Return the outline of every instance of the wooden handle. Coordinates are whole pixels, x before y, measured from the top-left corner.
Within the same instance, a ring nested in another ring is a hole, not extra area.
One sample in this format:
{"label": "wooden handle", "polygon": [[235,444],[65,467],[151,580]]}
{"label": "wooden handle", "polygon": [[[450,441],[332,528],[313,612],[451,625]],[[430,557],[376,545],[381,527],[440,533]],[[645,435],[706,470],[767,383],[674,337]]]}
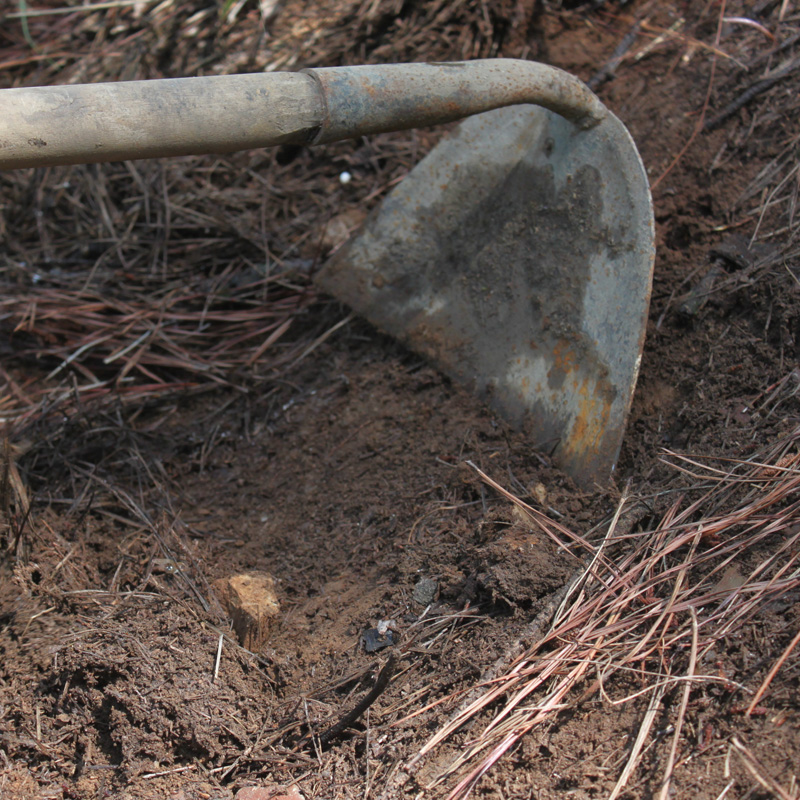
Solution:
{"label": "wooden handle", "polygon": [[0,169],[226,152],[276,145],[324,143],[362,135],[439,124],[499,107],[518,104],[540,104],[586,129],[599,122],[608,113],[593,93],[573,75],[543,64],[511,59],[492,59],[444,64],[403,64],[315,69],[300,73],[270,73],[0,90]]}
{"label": "wooden handle", "polygon": [[287,143],[310,144],[322,125],[323,105],[316,82],[308,75],[300,73],[267,73],[239,75],[10,89],[0,91],[0,169],[96,162],[208,153],[222,153]]}

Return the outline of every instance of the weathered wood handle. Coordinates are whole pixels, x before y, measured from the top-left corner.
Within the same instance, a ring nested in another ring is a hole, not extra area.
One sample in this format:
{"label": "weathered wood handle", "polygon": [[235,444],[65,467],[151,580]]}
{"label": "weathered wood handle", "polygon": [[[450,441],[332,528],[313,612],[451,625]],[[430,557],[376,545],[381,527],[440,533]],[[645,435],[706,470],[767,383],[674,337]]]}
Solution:
{"label": "weathered wood handle", "polygon": [[0,170],[18,168],[224,152],[284,144],[317,144],[367,134],[440,124],[506,105],[531,103],[547,107],[585,128],[604,118],[606,109],[584,84],[566,72],[534,62],[506,59],[494,59],[469,62],[325,68],[295,73],[268,73],[0,90]]}

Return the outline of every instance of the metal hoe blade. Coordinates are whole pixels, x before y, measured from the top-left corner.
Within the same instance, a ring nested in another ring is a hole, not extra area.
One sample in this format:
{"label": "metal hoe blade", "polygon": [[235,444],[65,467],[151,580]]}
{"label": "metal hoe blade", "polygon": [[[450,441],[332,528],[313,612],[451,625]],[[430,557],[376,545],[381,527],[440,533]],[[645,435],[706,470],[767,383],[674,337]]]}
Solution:
{"label": "metal hoe blade", "polygon": [[616,464],[638,372],[650,295],[654,250],[652,207],[646,174],[629,133],[611,113],[592,128],[582,129],[553,112],[531,105],[491,111],[464,121],[424,159],[384,201],[357,236],[319,273],[318,284],[376,325],[435,363],[441,370],[476,393],[510,421],[530,432],[531,446],[547,453],[580,484],[606,483]]}

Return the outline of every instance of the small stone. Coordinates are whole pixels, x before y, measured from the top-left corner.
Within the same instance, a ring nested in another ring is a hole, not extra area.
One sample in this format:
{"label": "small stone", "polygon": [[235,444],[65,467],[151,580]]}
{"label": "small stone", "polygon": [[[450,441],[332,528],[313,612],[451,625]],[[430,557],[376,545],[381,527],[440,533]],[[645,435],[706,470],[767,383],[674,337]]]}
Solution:
{"label": "small stone", "polygon": [[215,581],[213,586],[220,600],[232,620],[234,630],[242,646],[251,651],[256,652],[267,642],[274,627],[275,622],[280,613],[280,608],[274,587],[274,580],[271,575],[261,572],[248,572]]}
{"label": "small stone", "polygon": [[360,638],[361,643],[364,647],[367,653],[371,653],[394,644],[394,639],[392,631],[387,629],[382,633],[376,628],[371,628],[364,631]]}
{"label": "small stone", "polygon": [[323,253],[337,250],[347,241],[355,230],[359,228],[366,216],[366,212],[360,209],[353,208],[336,215],[328,221],[321,239],[321,246]]}
{"label": "small stone", "polygon": [[412,599],[417,603],[424,606],[430,605],[435,598],[438,590],[438,585],[437,581],[429,577],[422,577],[416,584],[412,593]]}

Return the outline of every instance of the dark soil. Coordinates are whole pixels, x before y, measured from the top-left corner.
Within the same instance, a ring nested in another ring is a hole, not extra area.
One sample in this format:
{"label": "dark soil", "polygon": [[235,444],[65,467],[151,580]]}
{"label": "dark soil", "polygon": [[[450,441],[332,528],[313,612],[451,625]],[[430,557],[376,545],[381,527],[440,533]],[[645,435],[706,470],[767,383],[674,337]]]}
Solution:
{"label": "dark soil", "polygon": [[[367,24],[323,4],[279,3],[271,25],[275,58],[292,69],[315,63],[313,44],[352,30],[353,48],[340,61],[416,60],[501,55],[545,60],[589,80],[604,65],[640,13],[646,21],[631,53],[655,44],[640,60],[626,59],[596,91],[634,135],[652,181],[658,241],[652,300],[640,377],[618,467],[606,486],[580,490],[529,442],[421,359],[354,318],[290,365],[250,383],[129,403],[118,400],[11,427],[11,456],[33,500],[30,513],[10,512],[0,582],[0,798],[231,798],[245,785],[297,785],[305,798],[417,797],[480,728],[467,726],[410,770],[410,761],[493,665],[501,665],[581,564],[477,477],[469,461],[511,492],[593,543],[601,540],[625,490],[627,531],[651,531],[681,492],[693,499],[697,488],[664,451],[721,459],[761,459],[775,442],[795,440],[800,422],[800,263],[794,247],[799,84],[794,72],[712,130],[692,137],[702,114],[712,120],[770,65],[779,65],[795,48],[759,62],[775,45],[751,25],[723,24],[719,57],[711,71],[720,4],[678,0],[664,3],[485,3],[487,28],[461,35],[457,26],[434,38],[422,3],[389,3]],[[676,797],[767,797],[769,791],[731,750],[734,736],[758,756],[760,772],[796,798],[800,743],[797,649],[790,655],[752,716],[742,711],[800,627],[800,590],[795,588],[720,641],[701,669],[732,683],[700,684],[689,701],[673,787]],[[610,796],[637,736],[649,697],[616,704],[610,700],[638,693],[646,678],[632,672],[599,692],[590,680],[487,773],[474,791],[485,798]],[[395,179],[392,165],[369,166],[374,153],[393,148],[410,162],[433,138],[411,133],[296,155],[258,166],[271,174],[333,182],[344,163],[362,165],[363,182]],[[254,653],[240,647],[212,582],[248,570],[274,575],[281,611],[267,642]],[[626,798],[658,796],[680,699],[677,687],[663,697],[648,746],[624,791]],[[348,310],[318,297],[295,328],[309,342],[344,319]],[[798,22],[792,4],[760,3],[760,22],[787,41]],[[391,680],[367,711],[344,730],[330,729],[369,692],[392,653]],[[354,195],[316,195],[315,242],[339,203],[358,206],[371,189],[364,184]],[[733,562],[733,575],[743,575],[775,553],[799,521]],[[694,311],[685,300],[716,263],[720,275]],[[388,621],[392,644],[367,653],[364,633]],[[9,351],[6,367],[19,383],[41,367]],[[261,69],[258,38],[236,69]],[[728,2],[726,16],[757,16],[748,3]],[[33,248],[4,228],[9,253]],[[454,784],[444,782],[424,795],[444,797]],[[284,215],[275,240],[294,235]],[[682,17],[677,35],[656,39]],[[188,69],[176,54],[175,75]]]}

